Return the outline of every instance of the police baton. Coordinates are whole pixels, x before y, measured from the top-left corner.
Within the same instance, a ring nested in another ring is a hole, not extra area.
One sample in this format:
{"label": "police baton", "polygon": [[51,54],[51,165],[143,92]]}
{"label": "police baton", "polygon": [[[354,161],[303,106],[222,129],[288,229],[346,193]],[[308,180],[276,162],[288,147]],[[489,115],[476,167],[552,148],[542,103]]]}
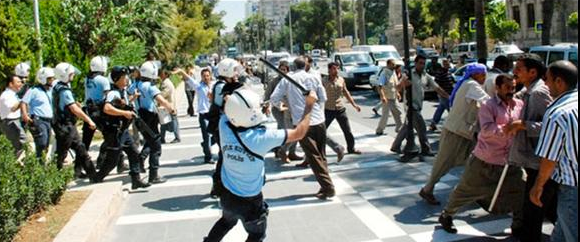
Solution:
{"label": "police baton", "polygon": [[153,140],[160,138],[161,137],[153,132],[153,131],[145,122],[136,112],[132,112],[134,113],[134,120],[138,130],[139,130],[146,139],[149,138]]}
{"label": "police baton", "polygon": [[260,57],[259,60],[265,64],[268,67],[273,70],[286,79],[300,90],[304,96],[308,96],[310,92],[310,90],[308,90],[302,85],[277,68],[277,67],[262,57]]}

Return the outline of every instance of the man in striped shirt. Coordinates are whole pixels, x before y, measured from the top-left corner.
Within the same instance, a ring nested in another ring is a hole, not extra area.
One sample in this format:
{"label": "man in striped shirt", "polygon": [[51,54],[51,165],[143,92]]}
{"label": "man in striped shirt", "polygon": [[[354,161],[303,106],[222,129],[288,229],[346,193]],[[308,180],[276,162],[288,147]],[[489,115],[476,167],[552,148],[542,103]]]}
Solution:
{"label": "man in striped shirt", "polygon": [[544,186],[550,178],[560,184],[558,195],[558,219],[551,238],[553,242],[559,241],[574,242],[578,241],[578,163],[577,159],[578,139],[578,114],[577,67],[569,61],[558,61],[548,67],[546,83],[550,90],[551,95],[557,99],[549,106],[544,116],[542,129],[539,142],[535,154],[542,158],[540,164],[540,170],[535,184],[530,193],[530,200],[538,206],[542,207],[543,203],[541,199]]}

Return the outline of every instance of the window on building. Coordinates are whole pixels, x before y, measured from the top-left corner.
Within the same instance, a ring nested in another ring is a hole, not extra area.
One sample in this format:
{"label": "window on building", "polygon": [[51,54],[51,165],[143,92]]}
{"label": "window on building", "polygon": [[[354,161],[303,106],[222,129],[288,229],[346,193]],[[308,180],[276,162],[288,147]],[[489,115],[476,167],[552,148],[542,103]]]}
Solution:
{"label": "window on building", "polygon": [[520,10],[519,6],[514,6],[513,9],[513,20],[518,23],[518,25],[522,26],[521,25],[520,12]]}
{"label": "window on building", "polygon": [[528,24],[527,22],[528,28],[534,28],[535,26],[535,22],[536,20],[535,15],[535,11],[534,4],[528,4],[527,7],[527,16]]}

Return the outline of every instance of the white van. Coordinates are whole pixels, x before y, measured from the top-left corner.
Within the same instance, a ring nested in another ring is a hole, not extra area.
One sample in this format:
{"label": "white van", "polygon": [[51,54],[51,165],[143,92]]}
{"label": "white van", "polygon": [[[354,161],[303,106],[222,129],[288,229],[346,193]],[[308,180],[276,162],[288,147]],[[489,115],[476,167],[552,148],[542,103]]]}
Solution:
{"label": "white van", "polygon": [[348,88],[351,89],[357,85],[368,84],[370,76],[374,75],[380,70],[375,64],[372,57],[370,56],[369,52],[359,51],[352,51],[350,52],[339,52],[335,53],[331,56],[331,60],[339,64],[340,68],[339,75],[345,79]]}
{"label": "white van", "polygon": [[477,54],[477,43],[475,42],[471,42],[467,43],[461,43],[452,48],[447,57],[452,59],[453,63],[457,63],[461,56],[465,55],[469,58],[476,58]]}
{"label": "white van", "polygon": [[353,51],[361,51],[368,52],[376,63],[377,62],[380,67],[385,67],[387,60],[392,58],[396,60],[401,60],[401,57],[397,50],[394,46],[390,45],[361,45],[352,47]]}
{"label": "white van", "polygon": [[556,61],[561,60],[567,60],[573,63],[578,67],[578,43],[562,43],[558,44],[546,46],[536,46],[530,48],[530,53],[538,54],[544,61],[545,64],[548,65]]}

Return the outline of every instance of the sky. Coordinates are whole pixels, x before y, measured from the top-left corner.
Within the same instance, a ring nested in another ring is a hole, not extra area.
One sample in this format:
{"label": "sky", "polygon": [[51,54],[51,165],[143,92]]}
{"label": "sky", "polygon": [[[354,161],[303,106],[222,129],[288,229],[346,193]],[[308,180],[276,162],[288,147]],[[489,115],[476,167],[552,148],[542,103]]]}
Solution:
{"label": "sky", "polygon": [[225,11],[226,13],[225,18],[224,16],[223,21],[226,26],[226,32],[232,31],[236,24],[241,21],[245,18],[245,6],[246,0],[220,0],[217,4],[215,10],[213,11],[218,12]]}

